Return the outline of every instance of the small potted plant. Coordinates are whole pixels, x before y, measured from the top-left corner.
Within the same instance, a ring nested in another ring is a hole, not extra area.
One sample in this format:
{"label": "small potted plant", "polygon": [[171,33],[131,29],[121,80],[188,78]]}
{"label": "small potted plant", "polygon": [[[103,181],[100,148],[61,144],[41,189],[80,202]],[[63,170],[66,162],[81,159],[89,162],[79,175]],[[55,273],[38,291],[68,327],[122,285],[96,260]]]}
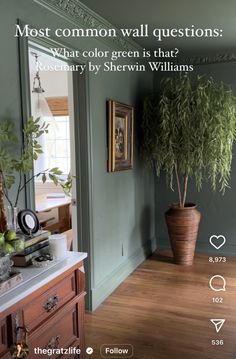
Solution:
{"label": "small potted plant", "polygon": [[214,192],[218,188],[223,194],[229,183],[231,168],[233,143],[236,135],[236,101],[231,89],[223,83],[217,83],[211,78],[198,77],[192,80],[187,76],[164,78],[161,84],[160,93],[149,96],[144,103],[144,112],[142,124],[143,137],[142,142],[142,153],[145,160],[154,167],[157,175],[164,171],[167,177],[167,182],[172,190],[176,185],[178,192],[178,202],[171,205],[166,214],[166,220],[175,262],[179,264],[191,265],[193,261],[200,217],[195,204],[186,201],[189,179],[195,182],[199,191],[204,180],[210,181]]}

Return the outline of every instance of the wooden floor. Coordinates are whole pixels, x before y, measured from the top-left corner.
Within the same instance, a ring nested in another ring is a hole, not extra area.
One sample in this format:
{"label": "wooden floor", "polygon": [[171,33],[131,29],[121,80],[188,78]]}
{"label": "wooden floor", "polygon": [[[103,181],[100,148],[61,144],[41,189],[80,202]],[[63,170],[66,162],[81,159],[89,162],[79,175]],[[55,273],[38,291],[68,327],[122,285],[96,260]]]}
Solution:
{"label": "wooden floor", "polygon": [[[194,265],[190,267],[173,265],[171,258],[165,257],[156,253],[133,272],[105,302],[94,312],[86,314],[86,345],[94,348],[94,354],[89,357],[96,359],[100,358],[99,349],[102,344],[116,344],[123,343],[132,344],[134,348],[134,358],[139,359],[227,359],[236,358],[236,258],[227,258],[227,263],[209,264],[207,255],[197,255]],[[226,292],[215,292],[209,289],[209,279],[216,274],[224,276],[227,282]],[[209,319],[226,319],[225,323],[218,334]],[[212,339],[224,339],[224,346],[211,346]],[[223,297],[223,304],[212,304],[212,297]]]}

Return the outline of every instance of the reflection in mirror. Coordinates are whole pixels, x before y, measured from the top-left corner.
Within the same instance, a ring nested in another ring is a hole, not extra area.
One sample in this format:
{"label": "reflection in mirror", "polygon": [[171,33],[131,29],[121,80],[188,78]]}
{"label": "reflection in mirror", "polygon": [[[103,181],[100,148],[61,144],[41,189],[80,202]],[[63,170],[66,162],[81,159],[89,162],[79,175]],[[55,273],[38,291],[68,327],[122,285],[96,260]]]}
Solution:
{"label": "reflection in mirror", "polygon": [[70,118],[69,114],[68,87],[68,72],[63,70],[57,71],[58,67],[62,68],[67,63],[59,59],[55,58],[33,44],[29,42],[29,51],[28,49],[30,78],[31,106],[32,116],[39,119],[39,124],[46,123],[48,132],[43,133],[39,140],[40,148],[38,157],[34,162],[35,207],[39,217],[41,227],[54,233],[61,233],[67,231],[71,231],[71,218],[70,207],[71,199],[69,195],[70,186],[63,188],[70,174],[71,162]]}

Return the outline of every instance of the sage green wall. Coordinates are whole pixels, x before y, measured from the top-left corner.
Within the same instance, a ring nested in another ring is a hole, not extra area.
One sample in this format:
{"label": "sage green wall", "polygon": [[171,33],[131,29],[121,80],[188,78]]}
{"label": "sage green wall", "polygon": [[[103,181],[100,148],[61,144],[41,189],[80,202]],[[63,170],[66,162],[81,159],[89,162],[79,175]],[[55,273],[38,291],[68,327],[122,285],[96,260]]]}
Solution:
{"label": "sage green wall", "polygon": [[[187,199],[191,202],[197,203],[199,209],[202,215],[197,245],[197,250],[201,252],[220,252],[221,254],[236,255],[236,242],[235,209],[236,187],[236,159],[235,157],[236,149],[235,147],[232,165],[232,175],[230,183],[230,187],[223,196],[217,192],[213,193],[209,185],[205,183],[201,192],[197,193],[194,183],[190,182]],[[164,214],[170,203],[177,201],[177,193],[167,189],[164,175],[160,179],[156,179],[155,184],[156,191],[155,195],[156,199],[156,226],[157,248],[170,248],[164,217]],[[236,94],[236,63],[221,63],[219,64],[213,64],[198,66],[195,67],[194,74],[210,76],[217,81],[222,81],[227,84],[231,85]],[[209,243],[209,237],[214,234],[223,234],[226,238],[227,244],[218,251],[214,250]],[[154,86],[156,91],[158,91],[160,81],[160,77],[156,75]]]}
{"label": "sage green wall", "polygon": [[[153,82],[152,75],[147,73],[100,73],[96,76],[89,74],[89,108],[88,121],[91,121],[92,171],[92,190],[91,194],[92,206],[92,236],[90,246],[91,281],[92,305],[95,308],[145,257],[151,246],[155,246],[154,221],[154,189],[153,176],[144,169],[138,158],[138,141],[135,135],[134,170],[115,173],[107,173],[106,166],[107,155],[106,144],[106,99],[112,99],[135,106],[135,117],[136,129],[140,119],[140,105],[145,95],[152,90]],[[75,26],[53,13],[30,0],[0,0],[0,34],[1,46],[0,69],[1,76],[0,97],[0,117],[1,121],[5,116],[12,118],[16,122],[17,132],[21,137],[21,108],[18,57],[18,42],[14,37],[17,18],[38,28],[50,26],[52,29]],[[65,44],[81,49],[96,47],[108,49],[106,45],[95,40],[71,39],[67,38]],[[21,206],[24,206],[24,198],[21,198]],[[87,239],[83,238],[85,244]]]}

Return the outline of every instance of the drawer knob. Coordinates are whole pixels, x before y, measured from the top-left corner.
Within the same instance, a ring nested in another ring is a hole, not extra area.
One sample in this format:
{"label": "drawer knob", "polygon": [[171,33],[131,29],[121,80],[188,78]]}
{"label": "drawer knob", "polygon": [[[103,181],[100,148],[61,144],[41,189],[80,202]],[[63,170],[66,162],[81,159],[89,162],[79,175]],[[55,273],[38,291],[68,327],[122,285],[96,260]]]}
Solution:
{"label": "drawer knob", "polygon": [[60,340],[60,336],[58,335],[56,336],[51,338],[49,342],[45,348],[48,349],[57,349],[59,345]]}
{"label": "drawer knob", "polygon": [[52,297],[48,298],[48,299],[44,305],[43,306],[43,307],[47,312],[51,312],[50,311],[55,309],[59,300],[59,299],[58,295],[53,295]]}

